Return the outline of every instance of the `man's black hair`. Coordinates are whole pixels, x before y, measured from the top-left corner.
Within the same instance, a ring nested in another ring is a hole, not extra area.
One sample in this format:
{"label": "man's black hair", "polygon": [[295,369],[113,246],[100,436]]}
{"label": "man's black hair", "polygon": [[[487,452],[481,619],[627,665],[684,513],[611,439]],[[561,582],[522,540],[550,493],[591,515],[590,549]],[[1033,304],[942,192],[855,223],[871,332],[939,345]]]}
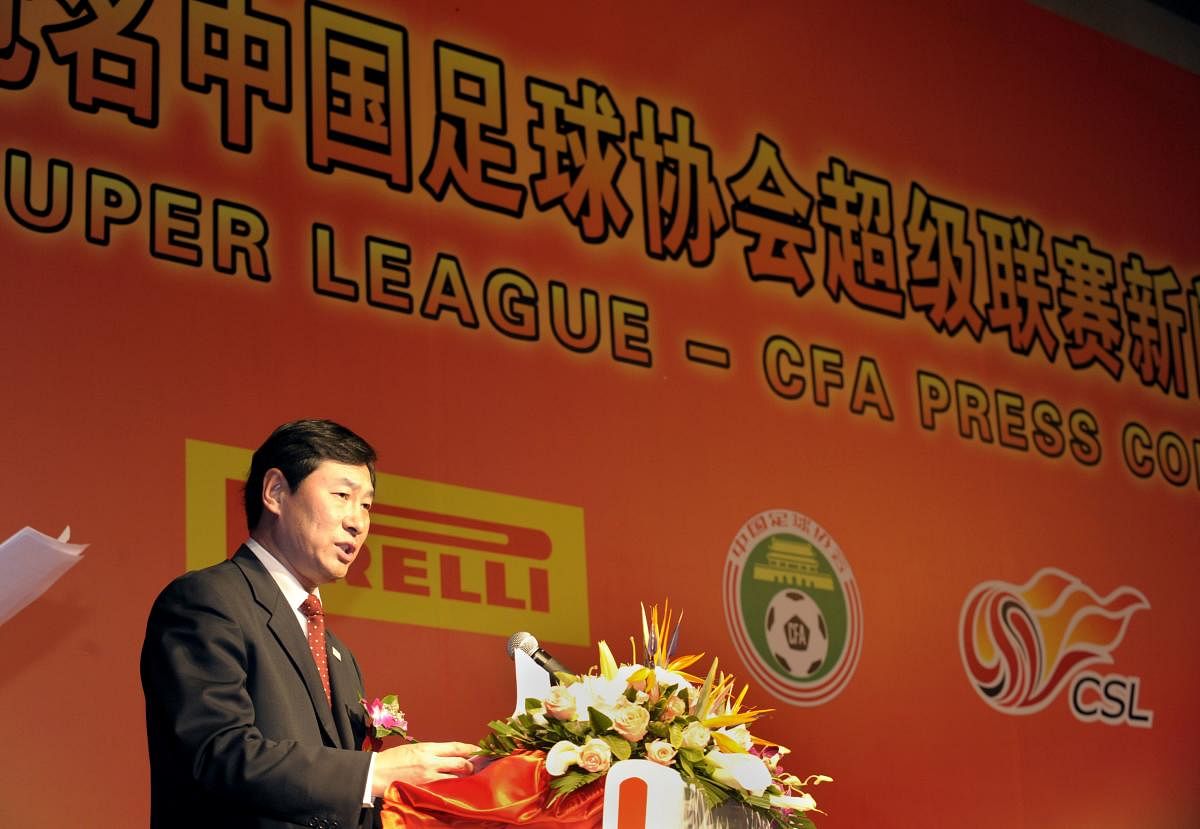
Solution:
{"label": "man's black hair", "polygon": [[295,492],[302,481],[325,460],[356,466],[367,466],[374,486],[376,452],[366,441],[349,429],[333,421],[320,419],[303,419],[278,426],[254,454],[244,490],[244,504],[248,528],[251,533],[256,529],[263,512],[262,490],[264,477],[269,469],[278,468],[285,478],[291,491]]}

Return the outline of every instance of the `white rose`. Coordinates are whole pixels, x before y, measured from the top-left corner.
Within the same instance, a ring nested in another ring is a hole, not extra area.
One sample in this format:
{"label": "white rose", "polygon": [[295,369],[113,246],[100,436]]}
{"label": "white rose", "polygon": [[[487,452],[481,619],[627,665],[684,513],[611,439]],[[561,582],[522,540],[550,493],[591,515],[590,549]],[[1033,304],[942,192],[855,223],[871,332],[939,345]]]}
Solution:
{"label": "white rose", "polygon": [[576,763],[589,772],[600,772],[607,771],[611,764],[611,749],[605,740],[597,738],[591,738],[579,749]]}
{"label": "white rose", "polygon": [[592,707],[607,715],[622,697],[626,686],[623,680],[606,680],[597,676],[584,676],[580,682],[568,687],[576,703],[575,720],[586,721],[589,715],[587,709]]}
{"label": "white rose", "polygon": [[645,736],[649,723],[649,713],[647,709],[639,705],[623,700],[614,709],[611,716],[614,728],[620,736],[631,742],[638,742]]}
{"label": "white rose", "polygon": [[712,772],[713,779],[722,784],[737,788],[754,796],[761,796],[771,783],[771,774],[761,759],[749,754],[730,754],[714,750],[706,755],[705,760]]}
{"label": "white rose", "polygon": [[701,750],[707,746],[710,740],[710,732],[706,727],[697,721],[688,724],[683,731],[681,737],[681,747],[690,749]]}
{"label": "white rose", "polygon": [[670,767],[676,754],[676,750],[668,741],[662,740],[656,740],[647,744],[646,749],[647,759],[658,764]]}
{"label": "white rose", "polygon": [[563,740],[555,744],[548,753],[545,761],[547,772],[552,776],[562,776],[570,766],[577,763],[579,758],[579,747],[569,741]]}
{"label": "white rose", "polygon": [[661,721],[669,723],[686,712],[686,704],[682,698],[676,695],[668,698],[665,703],[660,718]]}
{"label": "white rose", "polygon": [[570,720],[574,718],[576,713],[576,700],[568,689],[561,686],[554,686],[544,701],[544,709],[546,716],[559,720]]}

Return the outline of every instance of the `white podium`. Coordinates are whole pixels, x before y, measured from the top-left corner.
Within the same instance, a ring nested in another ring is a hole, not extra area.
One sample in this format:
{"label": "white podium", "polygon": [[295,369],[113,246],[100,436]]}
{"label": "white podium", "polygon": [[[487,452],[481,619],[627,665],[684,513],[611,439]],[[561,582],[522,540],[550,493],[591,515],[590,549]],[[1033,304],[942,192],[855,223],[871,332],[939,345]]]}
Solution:
{"label": "white podium", "polygon": [[647,760],[631,759],[614,763],[606,776],[602,829],[716,829],[771,829],[771,821],[737,803],[728,803],[710,810],[701,792],[684,783],[678,772]]}
{"label": "white podium", "polygon": [[647,760],[631,759],[614,763],[606,777],[605,787],[603,829],[649,829],[653,827],[684,827],[684,809],[685,785],[677,772]]}

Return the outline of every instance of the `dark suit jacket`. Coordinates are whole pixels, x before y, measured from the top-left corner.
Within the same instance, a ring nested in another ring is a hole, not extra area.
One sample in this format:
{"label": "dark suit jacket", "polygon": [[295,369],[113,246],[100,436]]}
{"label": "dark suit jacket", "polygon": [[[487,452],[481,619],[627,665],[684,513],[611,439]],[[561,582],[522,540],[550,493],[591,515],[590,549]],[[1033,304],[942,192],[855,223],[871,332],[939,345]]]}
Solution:
{"label": "dark suit jacket", "polygon": [[359,750],[366,730],[366,716],[359,701],[364,691],[360,671],[348,647],[327,631],[332,702],[331,712],[303,631],[274,580],[251,551],[243,547],[228,561],[178,577],[160,594],[151,611],[141,657],[151,775],[151,828],[156,829],[280,829],[297,826],[354,829],[373,826],[374,812],[361,806],[370,754]]}

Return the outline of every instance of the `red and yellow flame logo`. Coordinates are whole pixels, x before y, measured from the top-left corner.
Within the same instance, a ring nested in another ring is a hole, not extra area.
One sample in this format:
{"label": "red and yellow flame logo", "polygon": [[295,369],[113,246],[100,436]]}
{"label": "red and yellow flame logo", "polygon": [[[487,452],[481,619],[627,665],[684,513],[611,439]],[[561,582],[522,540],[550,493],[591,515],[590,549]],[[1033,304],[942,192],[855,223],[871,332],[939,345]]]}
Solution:
{"label": "red and yellow flame logo", "polygon": [[1009,714],[1031,714],[1044,708],[1071,679],[1087,666],[1112,663],[1111,652],[1121,643],[1133,612],[1151,606],[1145,596],[1135,588],[1124,585],[1103,598],[1074,576],[1055,568],[1044,568],[1023,586],[993,580],[979,584],[965,600],[959,626],[960,647],[965,668],[975,689],[990,706]]}

